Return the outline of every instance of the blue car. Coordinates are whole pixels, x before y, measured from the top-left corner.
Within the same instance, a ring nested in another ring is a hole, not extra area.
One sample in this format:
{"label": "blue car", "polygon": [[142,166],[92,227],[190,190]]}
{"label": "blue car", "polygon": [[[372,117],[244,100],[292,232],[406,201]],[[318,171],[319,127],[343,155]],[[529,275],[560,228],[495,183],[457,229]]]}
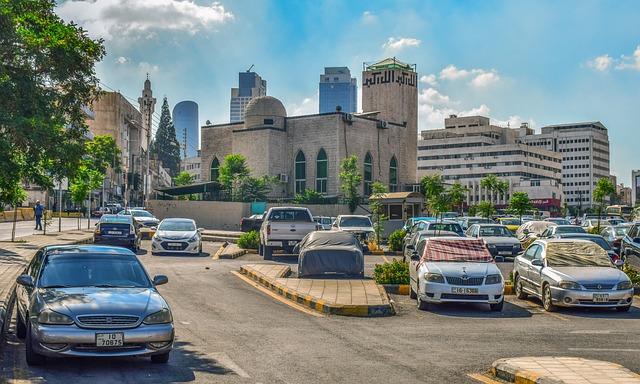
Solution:
{"label": "blue car", "polygon": [[94,232],[94,244],[108,245],[125,247],[137,252],[140,248],[141,237],[137,226],[132,216],[128,215],[116,215],[110,214],[108,215],[103,215],[100,220],[96,225]]}

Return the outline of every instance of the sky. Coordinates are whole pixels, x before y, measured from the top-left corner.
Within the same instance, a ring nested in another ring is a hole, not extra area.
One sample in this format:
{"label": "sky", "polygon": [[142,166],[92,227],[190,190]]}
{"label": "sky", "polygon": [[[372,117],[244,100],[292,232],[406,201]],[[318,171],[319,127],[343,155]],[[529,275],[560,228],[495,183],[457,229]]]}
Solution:
{"label": "sky", "polygon": [[363,62],[372,62],[391,57],[416,65],[419,73],[419,130],[443,128],[445,116],[452,114],[489,116],[494,124],[515,127],[526,121],[538,131],[544,125],[586,121],[600,121],[608,128],[611,152],[611,172],[628,186],[632,169],[640,169],[638,128],[640,105],[640,1],[610,1],[442,1],[242,0],[68,0],[58,3],[56,11],[66,21],[72,21],[86,29],[90,36],[103,39],[108,54],[97,66],[97,74],[106,89],[114,89],[136,101],[148,72],[157,102],[154,121],[158,121],[162,99],[166,95],[171,109],[180,101],[192,100],[198,103],[200,125],[208,120],[215,124],[229,122],[230,88],[237,87],[238,73],[251,67],[267,81],[267,94],[283,101],[289,116],[318,113],[318,79],[325,66],[348,66],[360,85]]}

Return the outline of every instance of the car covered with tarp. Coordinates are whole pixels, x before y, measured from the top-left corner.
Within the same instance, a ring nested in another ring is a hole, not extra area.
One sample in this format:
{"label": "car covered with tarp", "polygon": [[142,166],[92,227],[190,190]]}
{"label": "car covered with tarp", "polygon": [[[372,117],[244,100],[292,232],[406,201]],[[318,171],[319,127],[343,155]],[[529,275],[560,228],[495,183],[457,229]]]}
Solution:
{"label": "car covered with tarp", "polygon": [[299,253],[298,268],[298,277],[308,277],[317,276],[336,275],[364,278],[364,260],[363,251],[359,241],[352,233],[344,231],[315,231],[308,234],[296,247]]}

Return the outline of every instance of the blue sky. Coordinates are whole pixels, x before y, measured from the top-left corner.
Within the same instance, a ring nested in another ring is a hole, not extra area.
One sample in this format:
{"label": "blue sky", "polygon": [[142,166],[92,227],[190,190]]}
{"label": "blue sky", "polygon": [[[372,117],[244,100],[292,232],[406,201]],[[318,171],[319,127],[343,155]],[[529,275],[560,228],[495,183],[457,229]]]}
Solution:
{"label": "blue sky", "polygon": [[268,82],[267,93],[282,100],[290,115],[316,113],[318,106],[318,80],[324,66],[349,66],[360,84],[362,64],[393,55],[403,61],[416,64],[421,77],[419,127],[424,130],[443,127],[443,117],[451,113],[462,115],[482,114],[501,124],[518,125],[525,120],[537,129],[547,124],[599,120],[610,129],[612,173],[628,186],[631,170],[640,168],[637,152],[640,95],[640,2],[634,1],[332,1],[293,1],[241,0],[214,2],[207,0],[76,0],[61,2],[56,10],[66,20],[72,20],[86,28],[91,36],[104,38],[108,56],[96,68],[103,83],[134,99],[140,95],[146,72],[150,74],[154,93],[159,100],[166,95],[171,107],[181,100],[195,100],[199,105],[201,122],[223,123],[229,120],[230,87],[237,86],[237,73],[255,65],[254,69]]}

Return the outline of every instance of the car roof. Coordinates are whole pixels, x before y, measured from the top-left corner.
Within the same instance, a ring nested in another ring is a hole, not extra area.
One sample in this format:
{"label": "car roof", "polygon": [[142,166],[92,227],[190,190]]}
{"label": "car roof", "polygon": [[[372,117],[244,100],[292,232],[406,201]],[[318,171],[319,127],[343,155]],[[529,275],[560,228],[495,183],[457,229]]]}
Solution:
{"label": "car roof", "polygon": [[501,227],[506,228],[506,226],[502,224],[496,223],[495,224],[489,223],[475,223],[477,224],[473,224],[473,226],[486,227]]}
{"label": "car roof", "polygon": [[76,254],[80,253],[93,254],[108,254],[129,255],[136,256],[131,250],[121,247],[113,246],[91,245],[51,245],[43,248],[46,254]]}
{"label": "car roof", "polygon": [[563,233],[555,235],[561,238],[601,238],[605,239],[600,235],[596,234],[584,233]]}
{"label": "car roof", "polygon": [[365,215],[340,215],[337,217],[342,218],[346,218],[344,217],[351,218],[355,217],[358,218],[365,218],[369,219],[369,217]]}
{"label": "car roof", "polygon": [[162,221],[165,222],[196,222],[192,219],[188,218],[166,218]]}
{"label": "car roof", "polygon": [[590,240],[574,238],[552,238],[548,239],[539,239],[534,242],[551,244],[552,243],[565,243],[569,241],[566,240],[571,240],[568,242],[587,243],[591,242],[590,241]]}
{"label": "car roof", "polygon": [[307,210],[307,208],[305,207],[295,207],[283,206],[279,206],[277,207],[273,207],[269,209],[272,210]]}

